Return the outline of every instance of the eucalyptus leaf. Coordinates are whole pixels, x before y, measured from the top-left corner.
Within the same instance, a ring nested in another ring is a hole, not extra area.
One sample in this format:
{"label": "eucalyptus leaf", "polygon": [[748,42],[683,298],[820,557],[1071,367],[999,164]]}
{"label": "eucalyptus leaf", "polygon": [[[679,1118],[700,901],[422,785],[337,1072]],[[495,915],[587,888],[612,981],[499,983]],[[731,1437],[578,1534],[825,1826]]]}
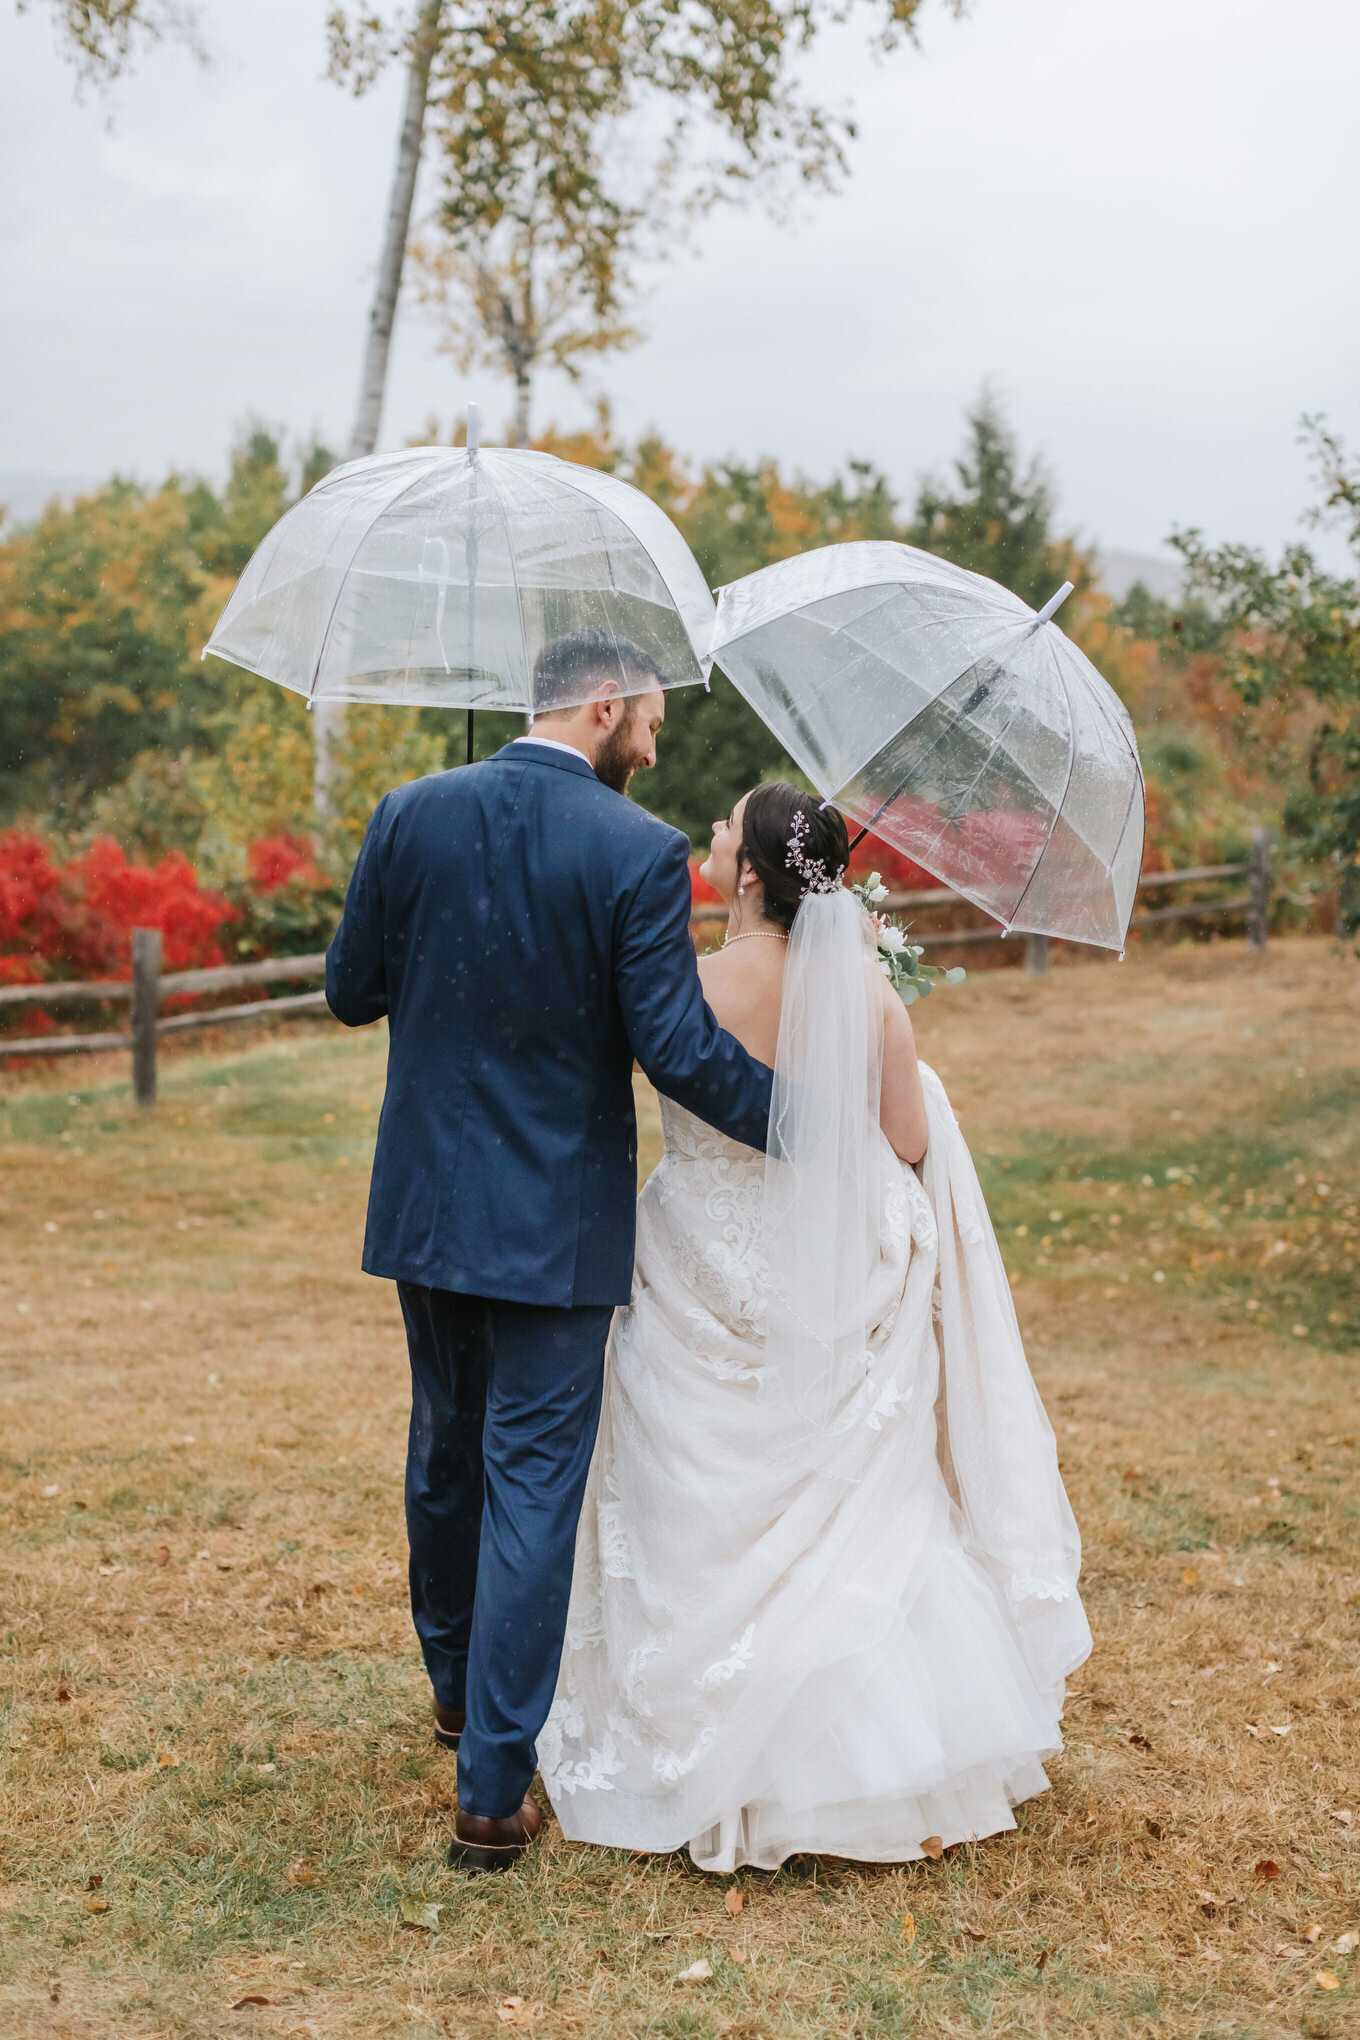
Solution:
{"label": "eucalyptus leaf", "polygon": [[400,1904],[400,1910],[403,1921],[410,1926],[433,1932],[438,1929],[440,1904],[428,1901],[421,1895],[403,1895]]}

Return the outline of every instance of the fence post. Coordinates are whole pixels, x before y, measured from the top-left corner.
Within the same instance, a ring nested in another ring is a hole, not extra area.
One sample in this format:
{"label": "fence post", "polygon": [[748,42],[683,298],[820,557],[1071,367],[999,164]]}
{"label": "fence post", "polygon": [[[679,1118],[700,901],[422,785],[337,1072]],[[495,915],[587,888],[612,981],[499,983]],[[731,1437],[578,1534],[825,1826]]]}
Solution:
{"label": "fence post", "polygon": [[156,1064],[162,937],[160,929],[135,928],[132,933],[132,999],[131,1004],[132,1064],[134,1099],[139,1106],[152,1107],[156,1104],[157,1086]]}
{"label": "fence post", "polygon": [[1047,935],[1031,934],[1026,937],[1024,970],[1026,975],[1032,977],[1038,977],[1048,974],[1050,939]]}
{"label": "fence post", "polygon": [[1260,954],[1266,951],[1270,897],[1271,866],[1269,834],[1266,827],[1258,825],[1253,829],[1248,881],[1250,903],[1247,916],[1247,944],[1250,952]]}

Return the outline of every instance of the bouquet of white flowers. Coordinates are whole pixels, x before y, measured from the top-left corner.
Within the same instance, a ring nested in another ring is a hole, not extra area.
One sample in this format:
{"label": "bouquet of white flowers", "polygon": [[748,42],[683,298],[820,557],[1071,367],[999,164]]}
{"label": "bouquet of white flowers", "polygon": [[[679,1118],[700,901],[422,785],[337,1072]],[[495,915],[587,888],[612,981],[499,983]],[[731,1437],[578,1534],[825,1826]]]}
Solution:
{"label": "bouquet of white flowers", "polygon": [[965,980],[966,972],[960,966],[945,970],[923,963],[923,947],[909,943],[909,928],[879,911],[890,895],[878,872],[871,872],[866,879],[853,885],[852,890],[870,916],[876,931],[879,968],[907,1006],[927,996],[938,983],[957,984]]}

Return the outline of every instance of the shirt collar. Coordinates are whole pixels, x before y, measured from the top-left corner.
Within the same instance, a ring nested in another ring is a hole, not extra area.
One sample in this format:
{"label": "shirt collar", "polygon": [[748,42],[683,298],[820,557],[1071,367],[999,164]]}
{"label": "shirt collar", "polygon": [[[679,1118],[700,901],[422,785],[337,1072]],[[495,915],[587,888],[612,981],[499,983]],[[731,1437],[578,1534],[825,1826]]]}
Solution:
{"label": "shirt collar", "polygon": [[575,747],[556,740],[544,738],[530,733],[512,739],[512,744],[531,744],[561,752],[579,761],[594,773],[594,769],[586,755]]}

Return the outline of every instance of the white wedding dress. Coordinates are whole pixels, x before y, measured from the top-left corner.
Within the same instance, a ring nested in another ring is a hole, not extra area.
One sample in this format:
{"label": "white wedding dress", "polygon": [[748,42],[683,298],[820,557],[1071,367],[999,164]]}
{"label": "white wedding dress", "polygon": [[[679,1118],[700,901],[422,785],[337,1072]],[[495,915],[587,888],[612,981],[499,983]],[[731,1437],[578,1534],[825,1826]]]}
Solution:
{"label": "white wedding dress", "polygon": [[[1057,1469],[1055,1443],[1024,1360],[1007,1283],[976,1177],[939,1079],[923,1067],[931,1144],[920,1174],[899,1162],[874,1123],[833,1184],[804,1171],[773,1228],[767,1161],[664,1100],[665,1155],[640,1196],[634,1296],[614,1320],[600,1429],[579,1535],[567,1636],[555,1701],[538,1743],[540,1771],[569,1839],[646,1852],[688,1848],[702,1869],[773,1868],[798,1851],[885,1862],[913,1859],[932,1836],[947,1845],[1014,1827],[1013,1805],[1048,1787],[1042,1761],[1059,1750],[1064,1680],[1089,1651],[1090,1635],[1076,1590],[1080,1543]],[[838,1254],[856,1273],[827,1308],[855,1319],[822,1342],[850,1371],[808,1375],[796,1339],[821,1304],[811,1294]],[[856,1170],[862,1238],[855,1248],[836,1229]],[[845,1014],[823,1011],[821,1050],[846,1038]],[[784,1016],[800,958],[791,947]],[[799,1323],[770,1302],[796,1303]]]}

